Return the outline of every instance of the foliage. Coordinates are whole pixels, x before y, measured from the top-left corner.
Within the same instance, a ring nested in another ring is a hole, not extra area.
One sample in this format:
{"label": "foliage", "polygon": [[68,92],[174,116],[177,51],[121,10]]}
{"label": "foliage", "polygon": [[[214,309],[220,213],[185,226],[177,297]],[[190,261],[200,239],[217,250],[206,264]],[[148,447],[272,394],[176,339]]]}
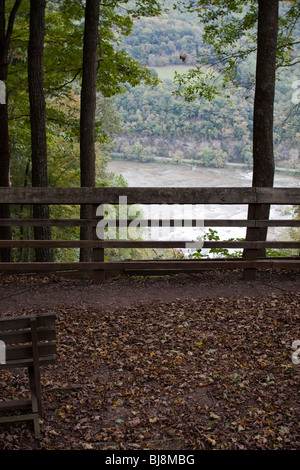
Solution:
{"label": "foliage", "polygon": [[[240,258],[244,255],[242,250],[232,250],[225,248],[212,248],[208,249],[197,249],[189,256],[193,259],[199,259],[215,257],[220,258],[224,257],[227,258]],[[289,249],[270,249],[269,247],[266,251],[266,257],[286,257],[297,256],[297,250]],[[208,230],[201,239],[201,241],[220,241],[221,239],[216,230],[209,228]],[[289,235],[291,238],[295,238],[295,240],[299,240],[299,230],[294,233],[292,229],[289,230]],[[243,241],[243,238],[230,238],[223,241]]]}
{"label": "foliage", "polygon": [[[57,2],[48,0],[46,12],[46,32],[44,54],[44,82],[47,104],[47,142],[49,186],[80,186],[79,140],[80,95],[82,64],[82,48],[84,25],[85,1],[65,0]],[[99,25],[99,63],[97,87],[98,93],[96,126],[97,186],[125,186],[124,177],[107,173],[107,167],[111,141],[119,130],[119,121],[115,108],[113,96],[126,91],[126,85],[135,86],[143,83],[153,87],[159,82],[149,69],[143,67],[124,50],[120,50],[121,38],[130,34],[134,19],[144,15],[155,15],[160,13],[161,5],[154,0],[146,0],[142,2],[105,2],[101,7],[101,21]],[[10,126],[11,164],[11,180],[13,186],[31,186],[31,139],[27,85],[27,74],[28,70],[27,53],[29,34],[29,0],[23,0],[16,19],[10,52],[11,60],[7,84]],[[51,208],[53,217],[76,217],[79,209],[56,208]],[[77,231],[68,229],[52,229],[53,239],[64,235],[71,239],[77,235]],[[31,258],[31,252],[16,252],[16,259]],[[31,237],[31,233],[24,229],[20,234],[21,238]],[[28,208],[21,208],[22,217],[29,216]],[[57,256],[61,259],[61,253],[57,251]],[[13,2],[9,2],[9,7],[13,7]]]}
{"label": "foliage", "polygon": [[[49,185],[78,185],[78,158],[80,103],[80,84],[82,61],[82,46],[84,21],[84,2],[65,0],[61,2],[47,1],[45,50],[44,52],[45,88],[47,99],[47,128],[49,163]],[[119,129],[118,121],[112,96],[126,91],[126,84],[133,86],[143,83],[153,86],[158,82],[157,77],[118,47],[122,37],[130,34],[134,16],[159,14],[161,7],[156,1],[148,0],[144,2],[134,2],[129,6],[127,1],[123,2],[126,13],[119,11],[120,2],[103,4],[101,10],[101,22],[99,26],[101,41],[99,48],[98,92],[99,96],[96,129],[96,137],[98,144],[98,157],[107,151],[107,144]],[[24,184],[25,171],[31,155],[30,146],[29,107],[27,91],[27,49],[29,29],[29,0],[23,0],[16,22],[11,49],[12,62],[9,71],[8,84],[10,129],[12,156],[12,184],[18,186]],[[30,171],[26,176],[28,185],[30,183]]]}
{"label": "foliage", "polygon": [[[242,0],[231,1],[221,0],[199,0],[196,4],[191,0],[187,6],[183,1],[183,8],[198,15],[199,20],[203,25],[203,43],[207,45],[206,53],[201,55],[198,61],[199,65],[195,68],[190,70],[184,75],[177,75],[175,79],[178,85],[178,93],[188,100],[192,100],[198,95],[203,96],[207,99],[212,99],[226,89],[230,92],[240,87],[250,91],[253,87],[255,79],[253,71],[246,75],[242,73],[244,60],[250,58],[255,58],[257,38],[257,30],[256,30],[258,10],[257,0],[246,1]],[[300,1],[291,2],[281,1],[278,38],[277,59],[277,70],[298,63],[297,54],[298,37],[299,33]]]}
{"label": "foliage", "polygon": [[[242,250],[234,250],[232,253],[229,249],[223,248],[210,248],[207,253],[202,253],[202,249],[198,249],[191,255],[193,259],[198,259],[214,257],[239,258],[242,257]],[[220,237],[217,231],[210,228],[209,227],[208,232],[206,232],[203,237],[203,241],[207,240],[212,241],[220,241]],[[231,238],[226,241],[241,241],[244,239],[238,238]]]}
{"label": "foliage", "polygon": [[[169,80],[159,84],[159,72],[146,68],[141,65],[183,64],[178,54],[187,53],[187,67],[207,52],[211,59],[216,59],[211,54],[212,46],[204,43],[214,40],[199,23],[198,14],[194,11],[172,9],[174,1],[168,0],[164,3],[170,10],[162,14],[159,20],[154,16],[162,11],[162,4],[150,0],[145,2],[117,2],[102,4],[100,29],[97,118],[96,124],[97,186],[122,186],[127,185],[123,177],[106,172],[110,153],[142,161],[151,161],[155,157],[170,158],[175,162],[184,162],[186,158],[198,165],[222,167],[229,161],[248,164],[251,153],[251,90],[247,90],[247,95],[236,95],[231,97],[231,102],[226,101],[226,96],[217,95],[213,103],[198,97],[189,103],[175,93],[176,88]],[[65,0],[58,2],[48,0],[46,15],[46,36],[44,62],[47,103],[47,123],[49,186],[78,186],[80,181],[79,150],[79,123],[84,1]],[[29,0],[23,0],[16,21],[12,42],[8,84],[11,151],[12,155],[11,178],[13,186],[31,185],[31,161],[29,107],[27,89],[27,48],[29,29]],[[299,123],[299,114],[290,108],[292,90],[291,83],[297,78],[291,67],[286,67],[282,81],[278,83],[277,91],[274,136],[277,161],[297,161],[296,149],[299,137],[296,131]],[[241,53],[236,62],[237,82],[243,85],[253,67],[253,56],[248,56],[246,61]],[[281,23],[291,40],[294,32],[291,21],[293,16],[297,27],[296,16],[297,9],[288,7]],[[254,18],[254,10],[251,6],[250,13],[243,19],[249,23],[238,22],[233,33],[238,37],[244,27],[249,26]],[[76,217],[78,208],[72,208],[71,214],[64,208],[51,208],[52,216]],[[229,37],[229,24],[217,25],[223,28],[224,46]],[[53,231],[54,239],[63,235],[74,236],[67,229],[62,232]],[[28,208],[18,208],[24,217],[29,216]],[[239,48],[245,39],[240,36],[234,45]],[[31,234],[24,231],[20,236],[30,238]],[[200,13],[208,15],[211,9],[205,9]]]}
{"label": "foliage", "polygon": [[[153,161],[154,157],[171,158],[174,162],[179,161],[178,152],[182,152],[184,160],[193,160],[193,164],[220,167],[225,166],[227,162],[243,163],[251,166],[252,154],[252,108],[251,99],[247,99],[241,94],[235,94],[229,103],[226,96],[219,95],[211,102],[199,97],[190,102],[186,102],[183,98],[174,94],[176,87],[170,80],[164,80],[154,89],[141,86],[133,88],[129,86],[126,93],[116,97],[116,105],[119,115],[121,132],[114,141],[112,147],[112,154],[114,158],[119,157],[132,160],[145,161]],[[291,112],[291,105],[292,83],[295,76],[289,68],[283,75],[284,79],[278,83],[276,96],[275,109],[274,143],[275,147],[275,157],[278,166],[283,166],[284,162],[288,162],[289,167],[297,167],[298,139],[296,131],[300,115],[295,111]],[[251,63],[244,64],[245,73],[250,69]]]}
{"label": "foliage", "polygon": [[[114,143],[112,152],[115,157],[151,162],[154,158],[170,158],[175,162],[188,160],[197,165],[224,166],[227,161],[241,163],[251,167],[252,159],[253,71],[255,67],[255,29],[250,29],[256,21],[256,2],[251,2],[246,10],[242,1],[231,15],[226,16],[232,3],[234,9],[235,2],[219,2],[220,6],[203,8],[201,13],[204,24],[199,21],[198,11],[194,4],[186,9],[186,1],[181,8],[170,0],[165,3],[169,10],[158,18],[143,18],[133,23],[133,35],[123,39],[123,47],[142,63],[151,63],[153,70],[164,81],[153,90],[141,86],[133,89],[129,86],[126,94],[118,97],[117,104],[122,131]],[[275,98],[274,148],[277,165],[298,168],[298,140],[299,114],[296,107],[291,108],[293,91],[292,84],[298,77],[293,67],[281,67]],[[299,27],[297,21],[297,8],[282,4],[280,38],[286,37],[286,43],[281,38],[279,51],[280,65],[288,65],[292,46],[287,44]],[[214,46],[214,31],[222,31],[215,39],[219,55],[228,42],[228,56],[223,55],[219,63]],[[187,43],[198,51],[189,52],[186,47]],[[230,30],[231,18],[239,19]],[[173,81],[174,70],[179,63],[174,86]],[[226,69],[232,73],[225,81]],[[181,54],[187,57],[185,63],[180,58]],[[182,67],[189,72],[181,74]],[[215,153],[222,150],[221,157]],[[234,60],[229,61],[231,52]],[[237,40],[230,40],[230,34]],[[212,27],[212,17],[216,24]],[[244,34],[247,28],[249,36]],[[170,80],[164,78],[169,75]],[[223,85],[221,79],[224,75]]]}
{"label": "foliage", "polygon": [[[163,66],[175,64],[182,64],[182,60],[179,55],[185,54],[187,56],[188,64],[194,64],[203,47],[202,38],[202,29],[200,25],[195,23],[191,23],[190,15],[185,18],[179,17],[175,19],[171,11],[158,18],[143,18],[134,23],[132,34],[124,39],[123,46],[129,54],[141,63],[150,66]],[[187,29],[187,23],[190,25]]]}

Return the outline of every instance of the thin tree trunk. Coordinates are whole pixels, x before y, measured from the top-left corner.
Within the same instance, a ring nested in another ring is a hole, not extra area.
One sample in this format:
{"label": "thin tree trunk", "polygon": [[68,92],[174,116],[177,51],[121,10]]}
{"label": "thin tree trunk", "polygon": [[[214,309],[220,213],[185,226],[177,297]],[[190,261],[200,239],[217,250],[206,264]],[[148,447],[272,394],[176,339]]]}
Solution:
{"label": "thin tree trunk", "polygon": [[[26,166],[25,172],[24,183],[24,187],[25,189],[28,185],[30,170],[30,159],[28,159]],[[25,227],[21,226],[20,229],[20,240],[24,240],[25,239],[24,234],[25,230]],[[20,260],[22,260],[24,256],[23,255],[26,250],[25,248],[20,248],[19,251],[20,255],[19,256]],[[20,215],[21,219],[23,216],[24,206],[25,205],[21,204],[20,209]],[[27,232],[29,233],[28,229]],[[28,251],[30,251],[29,248]]]}
{"label": "thin tree trunk", "polygon": [[[275,169],[273,145],[273,119],[275,88],[276,56],[277,50],[279,2],[278,0],[259,0],[257,45],[256,84],[254,106],[253,135],[253,174],[252,187],[273,187]],[[269,219],[270,209],[270,205],[258,205],[254,204],[249,206],[248,215],[248,219]],[[248,228],[246,240],[266,240],[267,236],[267,228],[256,229]],[[254,255],[265,256],[265,250],[254,253]],[[245,256],[251,257],[251,252],[245,249]]]}
{"label": "thin tree trunk", "polygon": [[[96,88],[97,66],[98,32],[100,13],[100,0],[86,0],[84,40],[83,55],[83,70],[81,96],[80,140],[81,187],[95,187],[95,125],[96,103]],[[92,218],[92,206],[81,206],[81,218]],[[90,249],[81,249],[80,256],[80,261],[90,261],[92,253]],[[81,228],[81,239],[83,240],[92,238],[92,229]]]}
{"label": "thin tree trunk", "polygon": [[[30,5],[30,36],[28,48],[28,78],[30,105],[31,138],[32,150],[32,187],[48,187],[47,162],[46,116],[46,107],[43,83],[43,61],[45,26],[45,16],[46,0],[31,0]],[[34,234],[36,240],[51,240],[51,232],[50,227],[34,227]],[[34,218],[49,219],[49,207],[46,205],[33,205],[33,214]],[[47,262],[52,261],[53,257],[51,249],[44,248],[36,250],[36,260],[42,262]]]}
{"label": "thin tree trunk", "polygon": [[[9,142],[8,119],[7,104],[0,104],[0,187],[10,187],[10,157]],[[0,260],[3,262],[12,262],[12,250],[2,248],[0,251]],[[11,239],[12,234],[11,227],[0,227],[0,239],[5,240]],[[0,204],[0,218],[10,218],[10,206],[6,204]],[[5,84],[7,76],[6,67],[0,67],[0,78]]]}
{"label": "thin tree trunk", "polygon": [[[9,50],[12,32],[16,15],[22,0],[16,0],[10,13],[8,21],[6,23],[5,0],[0,0],[0,80],[6,85],[8,75],[9,59]],[[0,103],[0,187],[10,187],[10,159],[9,136],[8,105],[7,107],[7,95],[5,90],[5,103]],[[0,249],[0,261],[5,262],[12,262],[12,249]],[[11,227],[0,227],[0,239],[7,240],[11,239]],[[10,218],[10,206],[1,204],[0,200],[0,218]]]}

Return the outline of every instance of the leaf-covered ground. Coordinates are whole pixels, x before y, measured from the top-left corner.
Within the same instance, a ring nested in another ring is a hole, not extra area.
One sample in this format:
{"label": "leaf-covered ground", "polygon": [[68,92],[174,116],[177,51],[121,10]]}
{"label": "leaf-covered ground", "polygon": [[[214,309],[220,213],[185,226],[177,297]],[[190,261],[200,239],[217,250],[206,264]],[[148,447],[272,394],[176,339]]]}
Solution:
{"label": "leaf-covered ground", "polygon": [[[74,449],[119,450],[142,449],[185,450],[218,449],[224,450],[279,449],[300,449],[300,366],[292,362],[292,342],[300,339],[300,292],[289,292],[253,297],[236,298],[230,297],[175,299],[171,301],[153,301],[125,307],[113,308],[74,307],[61,305],[53,309],[57,316],[57,363],[42,369],[42,389],[45,414],[42,423],[42,438],[39,442],[34,439],[30,423],[0,426],[0,449]],[[0,378],[0,399],[27,395],[27,380],[24,371],[2,371]],[[21,314],[32,313],[33,309],[23,309]]]}

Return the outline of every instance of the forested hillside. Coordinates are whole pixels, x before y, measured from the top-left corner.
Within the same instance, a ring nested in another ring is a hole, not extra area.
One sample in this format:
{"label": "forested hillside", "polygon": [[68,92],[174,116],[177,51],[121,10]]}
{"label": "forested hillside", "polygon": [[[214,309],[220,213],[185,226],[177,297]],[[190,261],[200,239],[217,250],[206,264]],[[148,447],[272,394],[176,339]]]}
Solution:
{"label": "forested hillside", "polygon": [[190,18],[183,19],[176,15],[175,17],[170,13],[158,18],[145,18],[135,24],[132,35],[125,40],[125,46],[130,56],[135,58],[145,65],[154,66],[161,66],[182,63],[181,54],[186,55],[186,61],[191,64],[196,62],[196,57],[202,52],[202,32],[199,23],[193,23]]}
{"label": "forested hillside", "polygon": [[[225,166],[229,162],[240,163],[251,166],[252,154],[253,88],[241,86],[239,90],[229,95],[222,90],[215,100],[210,101],[198,97],[194,102],[188,102],[175,94],[177,86],[173,83],[174,71],[185,72],[204,56],[209,64],[210,49],[202,44],[202,31],[196,15],[173,10],[169,1],[170,11],[157,18],[142,18],[136,22],[131,35],[124,39],[123,45],[128,53],[142,64],[150,67],[153,73],[158,75],[161,80],[160,85],[152,89],[144,86],[134,88],[129,85],[126,94],[118,96],[116,100],[116,107],[119,114],[121,131],[112,148],[112,156],[143,161],[148,161],[158,157],[171,158],[175,161],[190,160],[195,164],[219,167]],[[300,123],[299,114],[292,102],[293,84],[298,78],[295,68],[280,71],[276,90],[274,138],[276,166],[299,168]],[[245,79],[255,68],[255,56],[252,56],[238,68],[238,83],[242,86]]]}
{"label": "forested hillside", "polygon": [[127,94],[117,99],[118,109],[122,123],[122,134],[117,140],[117,153],[124,154],[126,158],[136,158],[144,161],[156,157],[171,158],[177,161],[189,158],[206,166],[224,166],[228,160],[239,160],[241,154],[244,162],[251,156],[247,154],[247,145],[250,139],[249,116],[251,112],[251,108],[246,101],[243,108],[237,111],[236,104],[227,104],[225,98],[219,97],[212,103],[198,100],[187,104],[182,98],[171,95],[174,88],[172,82],[166,81],[153,90],[140,87],[128,90]]}

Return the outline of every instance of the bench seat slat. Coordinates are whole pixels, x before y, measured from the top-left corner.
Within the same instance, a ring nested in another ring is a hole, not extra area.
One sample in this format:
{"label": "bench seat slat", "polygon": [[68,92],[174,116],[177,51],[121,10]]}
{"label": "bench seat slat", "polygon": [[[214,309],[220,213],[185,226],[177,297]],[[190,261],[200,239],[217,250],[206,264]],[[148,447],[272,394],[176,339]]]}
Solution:
{"label": "bench seat slat", "polygon": [[[24,358],[26,359],[22,359],[10,360],[8,361],[4,364],[0,364],[0,370],[3,369],[10,369],[28,367],[33,365],[33,359],[31,358]],[[40,365],[44,365],[53,364],[56,362],[56,355],[52,354],[48,355],[40,358],[39,361]]]}
{"label": "bench seat slat", "polygon": [[29,399],[20,399],[18,400],[12,400],[4,401],[0,402],[0,412],[3,411],[13,410],[26,408],[31,407],[31,400]]}
{"label": "bench seat slat", "polygon": [[3,417],[0,417],[0,424],[3,423],[7,423],[29,421],[34,420],[38,418],[38,413],[29,413],[27,414],[19,415]]}
{"label": "bench seat slat", "polygon": [[[27,345],[15,346],[10,346],[6,348],[6,361],[15,360],[24,358],[25,359],[33,357],[32,346],[31,344]],[[38,345],[39,356],[40,360],[43,356],[47,356],[50,354],[55,354],[56,348],[56,342],[51,342],[47,343]]]}

